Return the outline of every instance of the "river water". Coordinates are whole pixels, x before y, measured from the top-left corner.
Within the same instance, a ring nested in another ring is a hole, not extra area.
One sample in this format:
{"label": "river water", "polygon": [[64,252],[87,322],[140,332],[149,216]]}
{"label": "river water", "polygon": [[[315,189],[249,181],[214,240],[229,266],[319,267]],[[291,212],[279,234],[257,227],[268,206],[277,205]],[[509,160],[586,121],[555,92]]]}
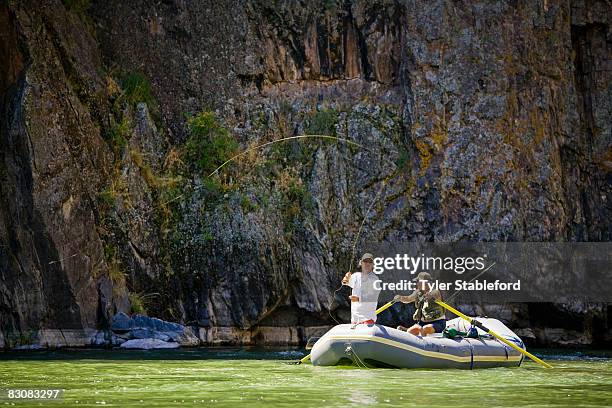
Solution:
{"label": "river water", "polygon": [[[388,406],[473,407],[484,405],[500,407],[535,406],[565,406],[569,407],[612,406],[612,352],[568,352],[540,349],[536,354],[554,365],[554,369],[545,369],[527,360],[519,368],[501,368],[469,371],[450,370],[371,369],[347,367],[318,367],[290,364],[305,354],[301,351],[258,350],[248,349],[187,349],[183,350],[143,351],[94,350],[0,353],[0,387],[3,391],[0,406],[17,406],[162,407],[199,405],[222,407],[248,406],[253,407],[285,406],[294,408],[305,407]],[[7,399],[7,389],[26,389],[43,389],[58,388],[65,389],[59,401],[20,401]]]}

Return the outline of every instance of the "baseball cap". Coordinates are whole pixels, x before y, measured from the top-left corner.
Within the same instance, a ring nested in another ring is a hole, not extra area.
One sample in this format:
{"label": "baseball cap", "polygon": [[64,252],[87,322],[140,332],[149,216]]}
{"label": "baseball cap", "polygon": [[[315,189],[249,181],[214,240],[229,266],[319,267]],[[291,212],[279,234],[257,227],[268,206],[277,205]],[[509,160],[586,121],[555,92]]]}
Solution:
{"label": "baseball cap", "polygon": [[427,272],[420,272],[414,279],[413,277],[413,281],[421,281],[423,280],[428,281],[432,281],[432,279],[431,275]]}
{"label": "baseball cap", "polygon": [[361,266],[363,261],[367,259],[374,259],[374,256],[370,253],[364,253],[359,262],[359,266]]}

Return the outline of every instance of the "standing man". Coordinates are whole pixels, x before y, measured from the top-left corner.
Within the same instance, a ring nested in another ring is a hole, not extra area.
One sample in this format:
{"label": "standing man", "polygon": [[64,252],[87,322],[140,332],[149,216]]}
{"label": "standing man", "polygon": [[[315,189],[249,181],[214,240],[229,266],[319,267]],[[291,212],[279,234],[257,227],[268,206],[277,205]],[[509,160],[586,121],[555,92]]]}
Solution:
{"label": "standing man", "polygon": [[410,303],[414,302],[416,309],[412,319],[417,323],[407,329],[402,326],[398,326],[397,329],[406,331],[416,336],[425,336],[430,334],[442,332],[446,326],[445,309],[434,301],[441,300],[441,294],[438,289],[430,290],[429,283],[433,282],[430,274],[426,272],[420,272],[415,279],[417,282],[417,289],[411,294],[407,296],[396,295],[394,300],[404,303]]}
{"label": "standing man", "polygon": [[365,253],[359,262],[361,268],[361,272],[354,273],[348,272],[342,280],[342,284],[352,288],[352,292],[349,298],[351,302],[351,323],[355,325],[358,324],[374,324],[377,318],[376,311],[380,289],[376,289],[374,284],[378,279],[377,275],[373,273],[373,265],[374,259],[373,255],[369,253]]}

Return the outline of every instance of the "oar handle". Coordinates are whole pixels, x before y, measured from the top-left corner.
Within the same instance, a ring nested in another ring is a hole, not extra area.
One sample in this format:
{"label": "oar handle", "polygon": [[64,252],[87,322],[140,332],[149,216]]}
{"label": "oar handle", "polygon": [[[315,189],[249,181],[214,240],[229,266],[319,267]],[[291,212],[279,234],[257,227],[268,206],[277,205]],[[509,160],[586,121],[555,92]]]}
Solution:
{"label": "oar handle", "polygon": [[491,330],[484,326],[481,322],[466,315],[451,306],[440,300],[436,300],[436,303],[448,310],[454,314],[466,320],[475,326],[486,332],[510,347],[521,353],[536,362],[547,368],[554,368],[549,364],[547,363],[513,343],[509,341],[500,335]]}

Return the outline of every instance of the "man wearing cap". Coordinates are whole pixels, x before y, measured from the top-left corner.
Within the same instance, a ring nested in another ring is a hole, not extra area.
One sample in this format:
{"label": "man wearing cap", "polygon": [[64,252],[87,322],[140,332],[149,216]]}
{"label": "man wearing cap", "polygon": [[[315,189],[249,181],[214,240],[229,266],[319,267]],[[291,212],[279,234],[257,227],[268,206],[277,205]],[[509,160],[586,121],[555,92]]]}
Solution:
{"label": "man wearing cap", "polygon": [[396,295],[394,300],[404,303],[409,303],[414,302],[416,309],[412,319],[417,323],[407,329],[401,325],[396,328],[403,330],[417,336],[424,336],[443,331],[446,326],[446,321],[444,308],[436,303],[435,300],[441,300],[441,292],[437,289],[431,290],[428,284],[433,282],[430,274],[426,272],[420,272],[414,280],[417,281],[417,289],[411,294],[407,296]]}
{"label": "man wearing cap", "polygon": [[365,253],[361,258],[359,265],[361,268],[361,273],[357,272],[355,273],[348,272],[342,279],[342,284],[352,288],[352,292],[349,298],[351,301],[351,324],[374,324],[376,321],[376,310],[380,288],[377,290],[374,284],[378,279],[377,275],[373,272],[373,255],[369,253]]}

